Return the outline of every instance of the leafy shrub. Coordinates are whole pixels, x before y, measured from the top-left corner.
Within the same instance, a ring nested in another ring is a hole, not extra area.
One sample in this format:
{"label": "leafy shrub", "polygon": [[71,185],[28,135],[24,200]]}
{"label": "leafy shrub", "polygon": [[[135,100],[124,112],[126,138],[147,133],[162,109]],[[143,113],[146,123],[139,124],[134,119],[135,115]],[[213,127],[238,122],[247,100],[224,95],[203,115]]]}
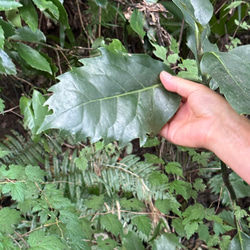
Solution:
{"label": "leafy shrub", "polygon": [[[28,130],[24,136],[15,131],[1,142],[0,192],[3,199],[11,200],[9,205],[4,204],[0,211],[0,249],[155,249],[192,249],[203,245],[207,248],[232,249],[247,249],[249,242],[249,215],[244,206],[240,206],[240,200],[248,196],[249,188],[241,179],[222,165],[223,179],[219,173],[221,163],[212,153],[198,150],[176,147],[155,137],[161,127],[175,113],[181,98],[164,90],[159,81],[158,74],[163,70],[207,85],[223,94],[234,108],[241,114],[249,114],[249,59],[250,45],[236,46],[242,42],[234,37],[237,32],[242,32],[249,27],[246,22],[249,18],[249,3],[240,0],[224,5],[217,14],[212,10],[216,7],[208,0],[200,2],[191,0],[155,1],[138,2],[130,5],[126,2],[88,0],[84,13],[88,18],[89,24],[84,25],[81,13],[84,3],[76,0],[76,8],[80,19],[82,34],[77,36],[69,25],[67,9],[60,0],[41,1],[31,0],[1,2],[0,10],[5,13],[0,20],[0,72],[4,75],[15,75],[27,82],[26,77],[33,80],[38,74],[48,85],[33,85],[20,99],[20,106],[24,127]],[[225,36],[225,25],[231,36],[231,41],[222,51],[214,41]],[[40,26],[43,18],[57,27],[57,34],[52,35]],[[83,46],[77,46],[77,42],[85,44],[91,58],[79,59]],[[56,79],[60,81],[49,89],[54,94],[48,98],[47,89]],[[140,138],[139,150],[129,141]],[[4,114],[5,102],[0,98],[0,112]],[[227,185],[222,186],[223,181],[231,180],[234,190]],[[203,194],[209,196],[207,203],[201,198]],[[196,246],[190,244],[196,238]],[[221,200],[222,205],[219,212],[218,207]],[[130,54],[138,51],[144,54]]]}

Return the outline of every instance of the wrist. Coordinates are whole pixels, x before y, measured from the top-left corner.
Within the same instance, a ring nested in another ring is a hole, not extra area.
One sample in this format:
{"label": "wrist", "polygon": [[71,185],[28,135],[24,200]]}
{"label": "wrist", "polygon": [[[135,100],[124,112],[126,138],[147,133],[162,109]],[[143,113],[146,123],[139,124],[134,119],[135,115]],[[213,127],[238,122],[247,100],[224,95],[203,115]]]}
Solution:
{"label": "wrist", "polygon": [[206,138],[206,148],[216,153],[221,151],[225,148],[232,147],[237,143],[242,143],[243,137],[242,133],[249,133],[249,122],[244,116],[240,115],[227,103],[219,112],[216,116],[214,120],[211,124],[211,128],[208,132]]}

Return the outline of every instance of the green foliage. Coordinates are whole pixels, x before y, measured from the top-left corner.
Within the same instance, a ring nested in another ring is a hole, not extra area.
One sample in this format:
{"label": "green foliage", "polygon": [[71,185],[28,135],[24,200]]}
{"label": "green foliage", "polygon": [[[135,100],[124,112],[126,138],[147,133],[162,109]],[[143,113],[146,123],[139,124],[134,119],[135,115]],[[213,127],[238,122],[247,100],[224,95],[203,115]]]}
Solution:
{"label": "green foliage", "polygon": [[[249,84],[248,82],[250,69],[249,62],[245,59],[239,56],[240,50],[244,51],[244,53],[250,51],[250,46],[242,46],[236,49],[235,53],[233,49],[229,53],[217,52],[207,52],[202,59],[201,65],[201,69],[203,73],[207,73],[212,76],[219,86],[220,90],[225,96],[230,103],[236,111],[242,114],[250,114],[249,105]],[[238,98],[235,98],[236,93]],[[241,65],[240,68],[236,66]]]}
{"label": "green foliage", "polygon": [[[102,57],[80,60],[85,66],[78,68],[74,68],[72,71],[60,76],[60,83],[49,89],[55,93],[46,102],[53,111],[52,115],[46,117],[38,133],[44,130],[54,128],[61,129],[63,133],[72,134],[76,135],[77,140],[85,141],[88,136],[93,143],[103,138],[104,142],[107,143],[117,140],[123,146],[133,139],[140,138],[142,146],[146,141],[146,134],[156,134],[165,123],[170,119],[177,109],[179,104],[180,99],[174,94],[167,92],[159,83],[158,74],[163,70],[169,70],[165,65],[145,55],[132,55],[119,52],[111,52],[101,49]],[[62,98],[67,105],[61,105]],[[65,91],[68,93],[65,97]]]}
{"label": "green foliage", "polygon": [[[0,1],[0,9],[4,14],[0,19],[0,71],[2,79],[13,74],[24,83],[20,88],[24,93],[20,100],[21,113],[24,117],[22,123],[27,131],[24,136],[16,131],[2,139],[0,145],[0,192],[1,196],[0,225],[0,249],[9,249],[191,249],[202,247],[210,249],[247,249],[249,242],[249,210],[242,206],[241,200],[249,196],[249,186],[234,173],[230,173],[230,181],[234,188],[239,203],[232,201],[218,169],[218,160],[211,152],[172,146],[155,136],[165,122],[172,117],[179,105],[179,97],[166,92],[160,84],[158,76],[162,69],[210,86],[222,93],[239,113],[249,114],[249,45],[237,46],[243,43],[237,35],[249,28],[249,3],[245,1],[235,1],[223,4],[215,15],[216,1],[181,0],[165,1],[147,1],[131,4],[127,1],[109,1],[103,0],[75,1],[78,19],[70,12],[73,8],[67,1],[51,0]],[[8,99],[5,95],[7,83],[1,88],[0,113],[4,111]],[[220,53],[220,37],[229,36],[230,40]],[[135,138],[140,138],[143,148],[138,148],[136,142],[128,143]],[[47,100],[47,88],[54,93]],[[56,77],[60,82],[51,87]],[[159,58],[162,62],[152,59],[151,56]],[[208,196],[208,201],[201,199]],[[31,80],[29,86],[24,85]]]}

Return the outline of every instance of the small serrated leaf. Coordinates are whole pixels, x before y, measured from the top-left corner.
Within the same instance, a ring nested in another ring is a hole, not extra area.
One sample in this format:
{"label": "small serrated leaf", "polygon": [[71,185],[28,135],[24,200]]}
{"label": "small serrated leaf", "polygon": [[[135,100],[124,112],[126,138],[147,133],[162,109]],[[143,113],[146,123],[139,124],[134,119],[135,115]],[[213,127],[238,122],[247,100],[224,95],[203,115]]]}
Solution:
{"label": "small serrated leaf", "polygon": [[136,226],[138,231],[142,232],[144,234],[148,237],[151,231],[151,228],[152,226],[150,218],[144,215],[140,216],[137,216],[133,218],[132,217],[131,223]]}
{"label": "small serrated leaf", "polygon": [[176,162],[172,162],[168,163],[165,167],[165,171],[168,173],[171,173],[184,178],[183,173],[182,167],[180,163]]}
{"label": "small serrated leaf", "polygon": [[107,230],[107,231],[112,233],[113,235],[118,236],[122,231],[122,225],[118,218],[118,216],[114,214],[105,214],[107,215],[102,215],[100,220],[101,222],[102,227]]}
{"label": "small serrated leaf", "polygon": [[27,189],[26,188],[26,184],[22,182],[11,182],[6,184],[5,184],[2,189],[2,193],[5,194],[6,194],[10,192],[12,199],[17,201],[19,202],[23,202],[25,198],[25,194]]}
{"label": "small serrated leaf", "polygon": [[155,205],[162,213],[167,214],[171,211],[175,213],[180,216],[181,216],[181,210],[180,212],[179,207],[181,207],[181,205],[173,196],[172,198],[166,199],[160,200],[162,199],[158,199],[155,201]]}
{"label": "small serrated leaf", "polygon": [[104,201],[104,195],[102,194],[103,195],[96,196],[92,195],[90,199],[86,200],[84,204],[89,208],[96,210],[97,210],[103,205]]}
{"label": "small serrated leaf", "polygon": [[20,99],[20,106],[21,112],[24,116],[24,124],[25,128],[26,126],[31,130],[32,134],[32,139],[35,141],[39,139],[39,137],[36,133],[39,127],[47,114],[49,114],[48,109],[47,107],[43,106],[45,99],[42,94],[38,91],[34,89],[32,99],[22,96]]}
{"label": "small serrated leaf", "polygon": [[15,224],[19,223],[21,219],[20,214],[21,213],[17,211],[14,209],[10,209],[9,207],[5,207],[0,210],[0,232],[1,232],[5,233],[10,234],[14,232],[14,229],[12,225]]}
{"label": "small serrated leaf", "polygon": [[10,165],[8,171],[6,172],[6,176],[8,179],[12,179],[12,180],[16,179],[20,179],[25,178],[25,167],[17,165],[12,165],[14,164]]}
{"label": "small serrated leaf", "polygon": [[181,249],[182,245],[179,242],[179,238],[174,234],[163,234],[157,239],[153,241],[153,250],[160,250],[164,249],[171,250]]}
{"label": "small serrated leaf", "polygon": [[74,159],[74,163],[77,165],[75,166],[84,172],[87,168],[88,166],[88,161],[86,157],[84,156],[80,156]]}
{"label": "small serrated leaf", "polygon": [[199,226],[198,222],[194,221],[192,222],[191,222],[185,225],[184,228],[186,232],[187,236],[187,239],[191,239],[189,238],[198,230]]}
{"label": "small serrated leaf", "polygon": [[126,249],[141,250],[145,250],[145,247],[143,245],[141,240],[134,232],[130,231],[129,230],[128,234],[124,235],[122,239],[122,246],[123,248],[121,249],[125,249],[128,250]]}
{"label": "small serrated leaf", "polygon": [[145,20],[144,14],[143,14],[141,10],[140,12],[138,9],[134,9],[130,19],[130,25],[133,30],[140,35],[141,38],[143,38],[146,32],[144,31],[143,27],[146,21]]}
{"label": "small serrated leaf", "polygon": [[25,172],[29,180],[32,181],[37,182],[44,181],[44,178],[46,174],[39,166],[33,166],[29,165],[25,167]]}
{"label": "small serrated leaf", "polygon": [[145,209],[145,204],[141,201],[135,198],[127,200],[128,199],[124,198],[120,200],[120,202],[121,206],[128,210],[137,211],[143,211],[141,210]]}
{"label": "small serrated leaf", "polygon": [[29,246],[30,244],[30,248],[28,249],[35,250],[52,250],[50,249],[56,250],[60,250],[68,248],[61,242],[60,238],[54,235],[50,235],[46,236],[44,231],[39,230],[41,231],[36,231],[31,233],[29,236],[28,241]]}
{"label": "small serrated leaf", "polygon": [[188,206],[188,208],[184,211],[182,215],[186,217],[183,222],[185,224],[187,224],[192,221],[199,221],[201,222],[205,216],[205,210],[203,206],[201,204],[197,203],[194,205]]}

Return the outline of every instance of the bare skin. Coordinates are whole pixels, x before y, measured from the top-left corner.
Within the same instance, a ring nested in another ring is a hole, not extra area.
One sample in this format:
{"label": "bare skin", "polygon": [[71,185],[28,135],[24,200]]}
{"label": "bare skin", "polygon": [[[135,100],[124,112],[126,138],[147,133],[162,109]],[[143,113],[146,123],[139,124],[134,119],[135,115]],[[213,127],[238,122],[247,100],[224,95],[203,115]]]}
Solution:
{"label": "bare skin", "polygon": [[160,134],[168,140],[178,145],[189,147],[200,147],[205,148],[213,152],[249,184],[250,184],[250,165],[249,161],[250,149],[250,121],[236,112],[223,97],[201,84],[199,84],[173,76],[165,72],[161,72],[160,78],[165,88],[171,92],[175,92],[182,96],[182,101],[178,110],[173,118],[161,129]]}

